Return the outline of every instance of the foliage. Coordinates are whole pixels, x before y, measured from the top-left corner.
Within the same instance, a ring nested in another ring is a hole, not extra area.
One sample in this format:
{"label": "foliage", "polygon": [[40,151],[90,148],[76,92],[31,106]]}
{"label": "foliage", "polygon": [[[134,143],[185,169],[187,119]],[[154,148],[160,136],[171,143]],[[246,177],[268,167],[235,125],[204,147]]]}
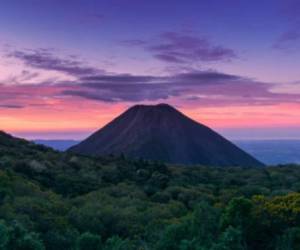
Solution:
{"label": "foliage", "polygon": [[168,166],[162,163],[139,160],[134,161],[122,157],[88,157],[66,153],[61,153],[48,148],[24,141],[6,137],[0,134],[0,250],[61,250],[78,250],[82,249],[121,250],[133,249],[148,250],[281,250],[300,249],[300,175],[299,166],[291,165],[260,168],[223,168],[200,166]]}
{"label": "foliage", "polygon": [[102,242],[102,240],[100,236],[92,234],[88,232],[86,232],[79,236],[77,240],[76,247],[79,250],[99,250],[103,249]]}

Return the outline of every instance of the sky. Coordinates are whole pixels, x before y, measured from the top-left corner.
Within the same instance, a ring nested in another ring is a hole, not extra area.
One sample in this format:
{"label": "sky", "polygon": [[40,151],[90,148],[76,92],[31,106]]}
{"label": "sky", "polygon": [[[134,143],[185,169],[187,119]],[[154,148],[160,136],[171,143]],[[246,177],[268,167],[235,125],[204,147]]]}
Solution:
{"label": "sky", "polygon": [[226,1],[212,0],[72,0],[1,0],[0,5],[0,129],[28,139],[82,139],[108,122],[132,105],[144,103],[148,104],[167,103],[174,106],[195,120],[209,126],[229,138],[238,139],[300,139],[300,0],[230,0]]}

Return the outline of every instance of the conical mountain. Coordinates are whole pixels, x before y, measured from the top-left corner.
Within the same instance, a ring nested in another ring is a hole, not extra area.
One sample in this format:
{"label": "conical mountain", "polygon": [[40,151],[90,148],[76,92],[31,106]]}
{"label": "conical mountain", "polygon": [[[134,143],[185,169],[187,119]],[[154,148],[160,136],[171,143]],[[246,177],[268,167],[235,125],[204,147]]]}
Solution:
{"label": "conical mountain", "polygon": [[211,166],[263,166],[263,164],[215,132],[209,128],[189,118],[171,106],[164,104],[156,105],[137,105],[130,108],[122,114],[102,128],[80,143],[70,148],[69,151],[81,154],[102,156],[111,154],[118,155],[123,154],[132,158],[141,158],[179,164],[199,164]]}

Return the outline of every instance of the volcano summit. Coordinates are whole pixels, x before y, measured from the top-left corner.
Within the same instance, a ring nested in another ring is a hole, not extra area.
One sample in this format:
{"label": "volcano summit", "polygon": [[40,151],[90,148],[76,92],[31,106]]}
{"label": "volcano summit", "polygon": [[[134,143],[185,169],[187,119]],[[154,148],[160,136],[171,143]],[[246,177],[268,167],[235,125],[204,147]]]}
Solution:
{"label": "volcano summit", "polygon": [[212,166],[233,166],[252,167],[263,166],[263,164],[209,128],[189,118],[171,106],[166,104],[160,104],[156,105],[137,105],[130,108],[105,126],[77,145],[70,148],[69,151],[81,154],[102,156],[111,154],[118,155],[123,154],[128,157],[162,161],[167,163],[186,164],[198,164]]}

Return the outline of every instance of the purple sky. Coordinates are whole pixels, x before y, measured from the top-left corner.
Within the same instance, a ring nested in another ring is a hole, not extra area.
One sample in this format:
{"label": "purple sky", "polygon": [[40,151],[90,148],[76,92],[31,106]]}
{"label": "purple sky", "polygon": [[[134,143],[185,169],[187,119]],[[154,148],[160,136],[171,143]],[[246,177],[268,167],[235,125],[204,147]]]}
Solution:
{"label": "purple sky", "polygon": [[[245,138],[254,130],[261,137],[268,131],[268,137],[300,138],[300,75],[300,0],[263,0],[257,1],[177,0],[153,1],[139,0],[21,0],[2,0],[0,4],[0,119],[1,129],[30,137],[40,134],[61,134],[70,129],[73,136],[77,130],[79,138],[102,125],[131,105],[144,102],[148,103],[167,102],[175,106],[194,118],[233,137],[240,135],[242,129]],[[62,121],[58,126],[52,121],[57,117]]]}

